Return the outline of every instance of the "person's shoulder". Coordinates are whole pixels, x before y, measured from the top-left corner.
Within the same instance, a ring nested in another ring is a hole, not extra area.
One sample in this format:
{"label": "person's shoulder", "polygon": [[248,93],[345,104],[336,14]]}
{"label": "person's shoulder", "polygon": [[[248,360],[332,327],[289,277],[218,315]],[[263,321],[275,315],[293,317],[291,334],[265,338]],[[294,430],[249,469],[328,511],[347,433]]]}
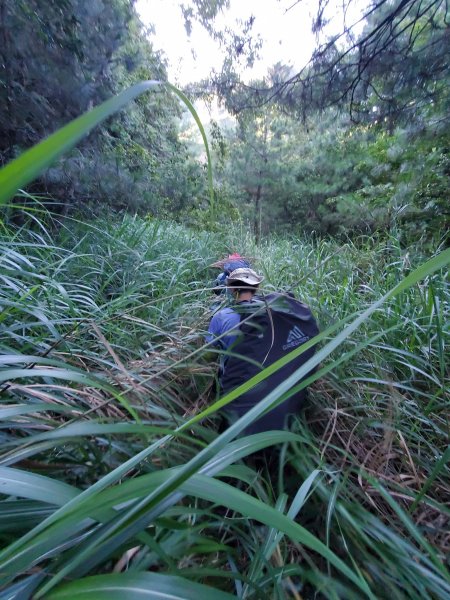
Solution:
{"label": "person's shoulder", "polygon": [[227,306],[219,310],[212,316],[211,321],[215,323],[222,322],[228,319],[234,315],[236,314],[232,307]]}
{"label": "person's shoulder", "polygon": [[229,306],[225,306],[216,312],[213,316],[213,318],[216,317],[222,318],[222,317],[230,315],[235,313],[236,312],[233,308]]}
{"label": "person's shoulder", "polygon": [[230,307],[226,307],[218,312],[212,317],[209,327],[209,332],[215,335],[220,335],[235,328],[239,325],[240,320],[240,316],[234,311]]}

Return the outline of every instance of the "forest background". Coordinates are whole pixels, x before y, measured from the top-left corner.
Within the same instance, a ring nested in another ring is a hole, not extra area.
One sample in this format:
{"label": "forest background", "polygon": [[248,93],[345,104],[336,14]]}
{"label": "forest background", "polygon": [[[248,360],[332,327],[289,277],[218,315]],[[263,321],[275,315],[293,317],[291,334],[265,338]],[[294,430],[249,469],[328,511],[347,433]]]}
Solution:
{"label": "forest background", "polygon": [[[131,0],[0,0],[0,163],[0,182],[18,192],[6,194],[1,188],[0,439],[0,598],[35,598],[170,597],[193,598],[448,598],[450,594],[449,417],[449,202],[449,14],[445,0],[382,0],[364,5],[362,22],[339,33],[327,34],[327,12],[336,6],[320,0],[311,26],[320,41],[303,70],[276,63],[260,80],[242,80],[239,66],[255,62],[259,48],[252,14],[236,28],[218,28],[216,16],[227,9],[228,0],[192,0],[182,10],[187,29],[195,20],[225,49],[225,60],[203,81],[191,82],[183,91],[188,99],[220,104],[223,117],[204,122],[212,160],[208,164],[189,101],[166,85],[156,84],[96,127],[37,176],[23,153],[67,123],[141,80],[167,82],[165,56],[154,49]],[[314,366],[319,366],[310,383],[310,403],[288,431],[239,438],[245,424],[242,419],[219,434],[214,389],[215,365],[204,360],[204,334],[211,311],[212,262],[235,249],[251,257],[265,277],[264,290],[293,292],[310,304],[322,328],[315,363],[298,372],[243,419],[250,420],[280,398]],[[252,453],[276,445],[281,447],[276,468],[253,461]]]}
{"label": "forest background", "polygon": [[[194,3],[185,19],[198,18],[228,49],[227,59],[206,81],[191,83],[189,97],[218,98],[231,116],[208,124],[215,165],[216,225],[235,221],[249,224],[257,237],[270,231],[324,235],[369,234],[398,225],[406,240],[448,228],[448,32],[446,3],[384,2],[368,12],[367,23],[355,39],[350,30],[325,42],[315,50],[311,63],[299,73],[281,63],[272,66],[263,80],[242,83],[238,66],[256,60],[257,41],[252,38],[251,19],[242,25],[242,31],[214,31],[214,16],[226,7],[226,2]],[[133,83],[145,79],[166,80],[164,57],[154,50],[130,2],[6,2],[1,5],[2,110],[0,114],[0,159],[3,164],[71,119]],[[156,217],[170,216],[181,222],[204,226],[208,195],[202,151],[188,140],[191,120],[182,119],[180,103],[170,94],[159,92],[135,102],[131,107],[95,130],[27,190],[54,199],[61,212],[126,210]],[[321,5],[314,27],[319,30],[327,25],[319,19],[327,4]]]}

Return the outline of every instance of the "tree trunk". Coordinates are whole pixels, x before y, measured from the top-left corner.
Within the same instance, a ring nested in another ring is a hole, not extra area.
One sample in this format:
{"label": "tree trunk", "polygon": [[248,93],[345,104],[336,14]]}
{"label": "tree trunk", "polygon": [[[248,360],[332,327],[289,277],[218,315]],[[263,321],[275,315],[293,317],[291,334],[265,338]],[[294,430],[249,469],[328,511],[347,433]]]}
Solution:
{"label": "tree trunk", "polygon": [[255,240],[258,245],[261,235],[261,204],[262,186],[260,182],[257,188],[255,198],[254,226]]}
{"label": "tree trunk", "polygon": [[11,99],[11,84],[10,61],[9,49],[10,49],[9,37],[7,29],[7,9],[5,0],[0,3],[0,17],[1,39],[1,51],[0,55],[3,68],[5,95],[5,103],[7,118],[9,125],[7,132],[7,146],[3,153],[3,162],[9,162],[13,156],[13,149],[15,142],[15,138],[13,118],[13,107]]}

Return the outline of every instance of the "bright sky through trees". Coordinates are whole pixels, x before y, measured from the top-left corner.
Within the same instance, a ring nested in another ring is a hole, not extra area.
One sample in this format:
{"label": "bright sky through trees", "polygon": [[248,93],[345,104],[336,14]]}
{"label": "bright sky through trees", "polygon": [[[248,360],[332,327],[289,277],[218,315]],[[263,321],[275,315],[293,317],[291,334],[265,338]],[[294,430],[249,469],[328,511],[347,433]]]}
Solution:
{"label": "bright sky through trees", "polygon": [[[252,70],[247,69],[243,74],[244,79],[261,77],[267,72],[267,68],[279,61],[299,69],[307,62],[313,49],[315,40],[310,27],[311,19],[310,15],[316,9],[316,3],[296,3],[291,0],[231,0],[229,9],[217,19],[218,27],[231,26],[238,20],[248,20],[251,16],[255,17],[253,28],[254,35],[259,34],[264,42],[260,53],[261,59]],[[163,50],[169,62],[169,76],[174,83],[184,84],[206,77],[212,69],[220,69],[223,58],[220,48],[198,24],[194,22],[191,37],[187,36],[180,6],[181,0],[138,0],[137,9],[143,22],[147,25],[154,24],[155,34],[150,37],[155,48]]]}

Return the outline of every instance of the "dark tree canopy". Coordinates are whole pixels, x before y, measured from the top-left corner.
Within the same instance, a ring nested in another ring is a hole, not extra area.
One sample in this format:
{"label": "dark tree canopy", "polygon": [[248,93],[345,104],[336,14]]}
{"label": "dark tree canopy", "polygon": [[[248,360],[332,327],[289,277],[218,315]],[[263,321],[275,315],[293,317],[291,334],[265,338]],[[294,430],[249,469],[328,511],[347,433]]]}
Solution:
{"label": "dark tree canopy", "polygon": [[[167,80],[166,68],[162,57],[153,48],[130,0],[54,0],[0,0],[0,164],[5,163],[82,113],[136,82],[145,79]],[[77,146],[76,150],[65,156],[29,188],[34,193],[42,193],[62,203],[65,210],[74,205],[105,203],[116,209],[129,209],[159,213],[163,210],[176,211],[186,208],[195,193],[202,193],[198,183],[202,176],[201,168],[188,157],[186,147],[178,138],[178,125],[181,111],[178,101],[169,94],[159,91],[145,96],[95,130]]]}

